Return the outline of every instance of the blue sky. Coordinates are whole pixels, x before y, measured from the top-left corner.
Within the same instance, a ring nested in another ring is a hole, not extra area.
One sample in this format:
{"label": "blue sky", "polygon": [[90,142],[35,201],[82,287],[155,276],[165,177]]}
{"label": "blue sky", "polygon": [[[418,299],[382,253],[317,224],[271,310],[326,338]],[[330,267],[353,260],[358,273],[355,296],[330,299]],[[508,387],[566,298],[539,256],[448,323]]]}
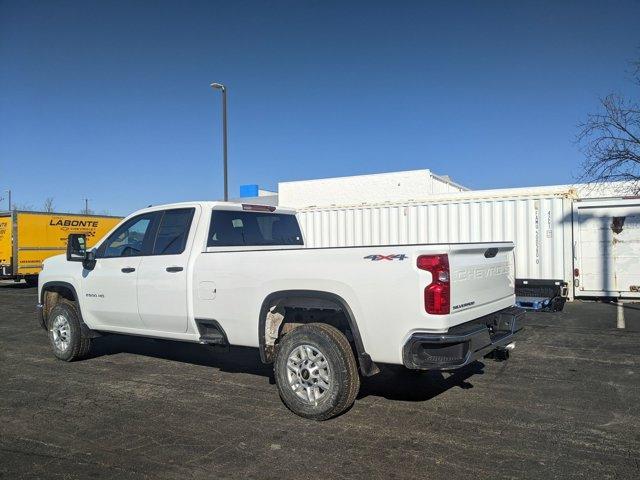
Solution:
{"label": "blue sky", "polygon": [[597,107],[598,98],[612,91],[630,95],[637,88],[629,81],[629,61],[640,56],[640,1],[435,2],[245,1],[222,2],[58,1],[0,0],[0,189],[12,188],[15,202],[40,207],[46,197],[54,197],[57,210],[76,211],[83,207],[82,198],[88,196],[94,209],[122,215],[149,204],[222,197],[219,98],[208,86],[214,80],[229,86],[229,128],[230,194],[236,195],[240,184],[256,183],[274,189],[279,181],[428,168],[474,189],[570,183],[579,171],[581,155],[574,143],[577,123]]}

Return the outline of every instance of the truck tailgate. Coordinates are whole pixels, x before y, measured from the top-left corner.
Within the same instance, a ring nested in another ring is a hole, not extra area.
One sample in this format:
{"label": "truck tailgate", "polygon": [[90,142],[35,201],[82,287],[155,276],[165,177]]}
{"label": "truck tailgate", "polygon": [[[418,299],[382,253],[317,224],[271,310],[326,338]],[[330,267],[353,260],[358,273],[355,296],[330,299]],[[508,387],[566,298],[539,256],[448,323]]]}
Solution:
{"label": "truck tailgate", "polygon": [[514,296],[514,243],[493,243],[452,245],[450,251],[451,287],[451,313],[466,311],[488,306],[492,303],[501,303],[506,298]]}

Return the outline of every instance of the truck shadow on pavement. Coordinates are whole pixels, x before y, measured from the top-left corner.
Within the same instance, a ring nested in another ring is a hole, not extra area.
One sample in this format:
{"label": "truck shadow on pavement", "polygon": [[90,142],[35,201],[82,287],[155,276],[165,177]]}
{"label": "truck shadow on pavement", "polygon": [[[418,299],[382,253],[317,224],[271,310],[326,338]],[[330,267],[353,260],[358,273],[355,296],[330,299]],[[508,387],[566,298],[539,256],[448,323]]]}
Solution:
{"label": "truck shadow on pavement", "polygon": [[236,373],[243,373],[268,377],[274,383],[272,370],[271,366],[262,364],[258,350],[254,348],[244,347],[215,347],[185,342],[129,336],[114,334],[109,334],[93,340],[90,353],[90,358],[127,353],[215,368],[225,372]]}
{"label": "truck shadow on pavement", "polygon": [[[262,364],[257,349],[246,347],[232,347],[228,349],[177,341],[163,340],[112,334],[94,339],[91,349],[90,358],[126,353],[214,368],[224,372],[256,375],[268,378],[270,384],[275,385],[272,366]],[[484,373],[484,363],[477,361],[452,373],[430,372],[414,372],[399,366],[384,366],[379,374],[362,380],[358,400],[369,396],[380,397],[392,400],[421,402],[429,400],[454,387],[466,389],[474,387],[467,379]]]}
{"label": "truck shadow on pavement", "polygon": [[363,398],[369,396],[379,396],[390,400],[411,401],[419,402],[429,400],[443,393],[452,388],[458,387],[464,389],[470,389],[474,386],[467,380],[476,375],[482,375],[484,371],[484,362],[476,361],[451,373],[444,373],[436,371],[419,372],[409,370],[399,366],[386,366],[379,374],[365,379],[362,383],[358,398]]}

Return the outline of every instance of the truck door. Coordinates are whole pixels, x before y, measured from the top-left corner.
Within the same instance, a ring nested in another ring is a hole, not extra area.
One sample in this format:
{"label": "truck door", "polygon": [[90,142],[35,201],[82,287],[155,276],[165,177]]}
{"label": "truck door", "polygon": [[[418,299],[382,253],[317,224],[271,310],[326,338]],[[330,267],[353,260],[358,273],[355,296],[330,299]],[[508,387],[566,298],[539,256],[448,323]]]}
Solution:
{"label": "truck door", "polygon": [[187,331],[188,323],[187,284],[187,270],[190,250],[189,246],[193,241],[193,231],[192,224],[196,208],[179,208],[159,212],[160,217],[156,236],[151,253],[141,259],[138,272],[138,305],[141,321],[147,329],[160,332],[182,333]]}
{"label": "truck door", "polygon": [[134,216],[123,224],[101,244],[96,253],[96,263],[93,270],[86,270],[82,282],[83,297],[82,304],[82,312],[92,326],[141,328],[143,326],[138,312],[137,295],[137,279],[142,258],[151,251],[158,217],[157,211]]}

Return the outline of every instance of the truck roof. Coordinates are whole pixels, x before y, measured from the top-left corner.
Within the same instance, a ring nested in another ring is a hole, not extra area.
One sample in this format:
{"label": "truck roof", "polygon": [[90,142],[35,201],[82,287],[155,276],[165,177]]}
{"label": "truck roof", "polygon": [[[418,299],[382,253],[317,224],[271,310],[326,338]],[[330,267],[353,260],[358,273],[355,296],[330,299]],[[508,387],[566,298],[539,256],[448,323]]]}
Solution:
{"label": "truck roof", "polygon": [[137,214],[141,212],[163,210],[169,208],[181,208],[195,206],[199,206],[203,208],[208,208],[222,210],[247,210],[247,206],[255,207],[255,211],[261,208],[274,213],[289,214],[295,214],[296,210],[289,208],[256,204],[235,202],[213,201],[190,201],[188,202],[182,202],[167,204],[149,206],[149,207],[132,212]]}

